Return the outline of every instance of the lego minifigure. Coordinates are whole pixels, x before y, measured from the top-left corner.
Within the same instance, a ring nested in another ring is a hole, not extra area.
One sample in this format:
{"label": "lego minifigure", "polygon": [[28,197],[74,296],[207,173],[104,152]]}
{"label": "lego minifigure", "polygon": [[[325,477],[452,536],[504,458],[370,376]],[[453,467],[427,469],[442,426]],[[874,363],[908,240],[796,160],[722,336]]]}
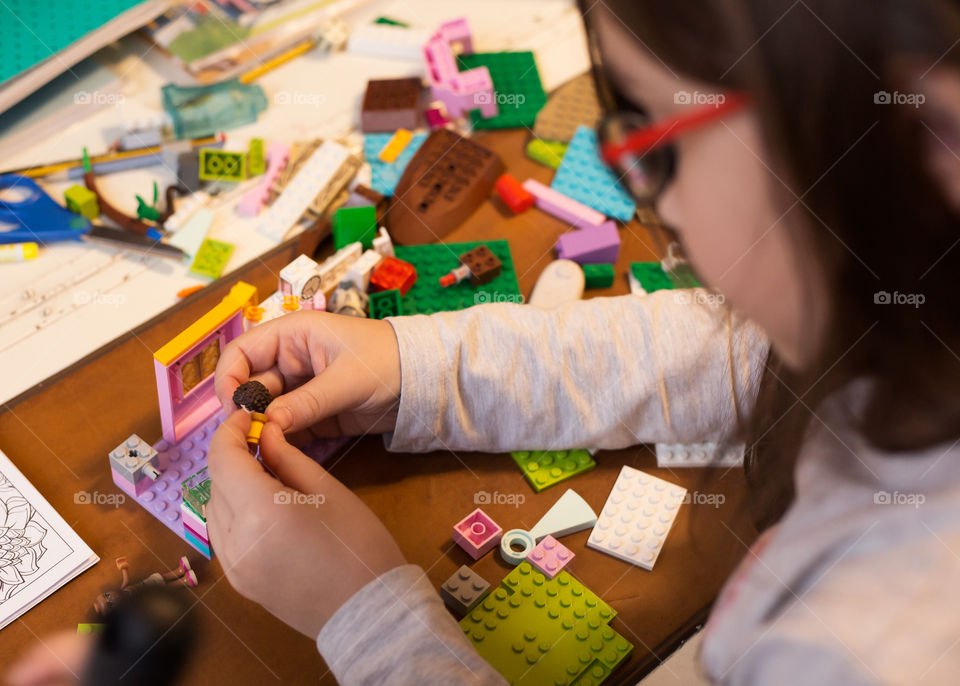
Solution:
{"label": "lego minifigure", "polygon": [[251,413],[251,426],[247,436],[247,442],[251,447],[259,445],[262,428],[267,419],[265,412],[272,399],[270,392],[263,384],[257,381],[249,381],[237,387],[233,395],[233,400],[238,409],[242,409]]}
{"label": "lego minifigure", "polygon": [[175,569],[165,572],[155,572],[139,582],[130,583],[128,574],[129,564],[125,556],[116,559],[116,565],[122,576],[122,581],[119,589],[115,591],[106,591],[97,596],[93,604],[94,610],[100,615],[106,615],[123,596],[143,587],[150,586],[181,585],[189,587],[197,587],[198,581],[195,573],[192,569],[189,560],[184,556],[179,559],[179,566]]}
{"label": "lego minifigure", "polygon": [[369,300],[368,295],[345,281],[336,289],[331,297],[328,310],[336,314],[363,318],[367,318],[367,309]]}

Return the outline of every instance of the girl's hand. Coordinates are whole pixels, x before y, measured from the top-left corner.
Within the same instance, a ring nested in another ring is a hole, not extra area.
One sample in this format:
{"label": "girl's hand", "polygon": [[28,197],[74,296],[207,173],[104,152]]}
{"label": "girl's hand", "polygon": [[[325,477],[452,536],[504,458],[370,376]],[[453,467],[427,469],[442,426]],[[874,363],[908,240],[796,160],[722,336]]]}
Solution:
{"label": "girl's hand", "polygon": [[235,411],[221,425],[210,442],[208,462],[213,491],[206,510],[211,543],[232,586],[242,595],[258,603],[286,623],[314,640],[334,612],[363,586],[389,570],[406,563],[388,530],[356,495],[301,452],[287,443],[277,422],[267,422],[262,433],[260,454],[271,475],[249,454],[245,437],[251,421],[245,411]]}
{"label": "girl's hand", "polygon": [[260,325],[238,337],[225,348],[216,369],[215,388],[219,399],[228,415],[236,410],[231,397],[238,385],[252,379],[258,380],[269,389],[274,398],[266,413],[269,419],[289,434],[300,434],[294,440],[302,445],[313,438],[388,432],[395,428],[400,388],[400,364],[398,343],[389,322],[343,316],[320,312],[298,312]]}

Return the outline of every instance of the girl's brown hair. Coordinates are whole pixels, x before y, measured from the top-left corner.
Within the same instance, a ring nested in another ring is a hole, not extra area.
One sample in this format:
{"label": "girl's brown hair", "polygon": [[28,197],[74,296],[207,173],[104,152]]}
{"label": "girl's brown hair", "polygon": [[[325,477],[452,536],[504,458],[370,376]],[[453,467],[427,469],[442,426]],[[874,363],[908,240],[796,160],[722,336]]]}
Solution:
{"label": "girl's brown hair", "polygon": [[[778,176],[793,189],[783,199],[804,208],[810,228],[807,251],[826,264],[834,308],[827,339],[815,364],[801,374],[793,374],[771,358],[752,420],[752,448],[746,468],[761,525],[777,520],[793,498],[792,477],[797,451],[823,397],[856,377],[869,377],[874,385],[859,427],[867,440],[879,449],[896,452],[922,449],[960,438],[960,321],[957,292],[960,269],[960,221],[924,165],[926,148],[945,143],[935,135],[942,121],[929,103],[902,102],[912,88],[905,74],[921,84],[927,66],[960,68],[960,3],[949,0],[801,0],[704,0],[694,3],[653,0],[604,0],[603,4],[656,56],[678,74],[721,88],[750,93]],[[915,296],[912,304],[896,304],[896,294]]]}

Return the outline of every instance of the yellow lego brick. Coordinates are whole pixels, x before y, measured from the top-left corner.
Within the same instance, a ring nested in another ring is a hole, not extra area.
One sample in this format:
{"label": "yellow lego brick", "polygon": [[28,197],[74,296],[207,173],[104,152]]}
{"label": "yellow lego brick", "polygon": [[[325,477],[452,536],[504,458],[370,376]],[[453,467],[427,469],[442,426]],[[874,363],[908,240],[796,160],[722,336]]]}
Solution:
{"label": "yellow lego brick", "polygon": [[387,163],[393,163],[403,151],[411,141],[413,136],[409,130],[403,129],[398,129],[390,140],[380,152],[378,156],[381,161]]}
{"label": "yellow lego brick", "polygon": [[234,285],[220,303],[159,349],[154,354],[155,359],[164,366],[168,366],[198,342],[224,323],[228,319],[249,304],[256,304],[257,294],[257,287],[241,281]]}

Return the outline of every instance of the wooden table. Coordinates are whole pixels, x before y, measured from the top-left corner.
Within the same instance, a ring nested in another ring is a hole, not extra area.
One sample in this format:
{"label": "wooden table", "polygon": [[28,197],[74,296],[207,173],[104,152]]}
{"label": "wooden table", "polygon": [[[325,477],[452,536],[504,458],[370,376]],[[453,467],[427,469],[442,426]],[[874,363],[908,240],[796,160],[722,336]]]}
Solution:
{"label": "wooden table", "polygon": [[[277,271],[303,249],[311,253],[319,237],[313,232],[290,242],[191,297],[3,407],[0,417],[0,446],[100,557],[101,562],[2,631],[5,655],[20,654],[39,637],[95,619],[90,604],[99,591],[119,583],[113,559],[127,555],[134,575],[172,566],[180,555],[193,551],[133,502],[114,507],[74,502],[77,491],[115,493],[106,454],[133,432],[154,443],[161,435],[151,353],[218,302],[238,278],[255,284],[263,298],[276,288]],[[702,622],[716,593],[756,535],[747,515],[744,478],[740,470],[659,470],[648,446],[597,453],[597,468],[566,483],[600,511],[623,463],[646,470],[699,493],[724,496],[723,505],[684,505],[652,573],[584,547],[589,531],[568,536],[562,541],[577,554],[571,572],[619,612],[612,626],[636,646],[630,659],[609,682],[633,683],[661,662]],[[408,560],[421,565],[437,588],[461,565],[473,562],[451,539],[452,525],[473,509],[475,492],[523,493],[525,503],[484,507],[505,528],[530,527],[552,504],[566,486],[535,494],[508,455],[471,453],[387,454],[378,436],[351,442],[344,455],[327,463],[333,474],[358,493],[394,534]],[[335,683],[312,643],[230,589],[216,558],[210,564],[193,554],[201,584],[191,592],[203,635],[184,683]],[[566,226],[536,210],[514,217],[495,199],[479,209],[463,226],[447,237],[448,242],[509,238],[522,292],[528,296],[541,270],[554,258],[550,247]],[[526,131],[488,133],[475,139],[498,151],[516,178],[534,177],[548,183],[552,171],[525,158]],[[614,286],[590,296],[621,295],[628,291],[624,275],[628,262],[655,259],[649,232],[634,221],[622,231],[623,243]],[[495,586],[509,570],[497,554],[489,554],[471,566]],[[319,252],[326,256],[332,249],[327,240]]]}

